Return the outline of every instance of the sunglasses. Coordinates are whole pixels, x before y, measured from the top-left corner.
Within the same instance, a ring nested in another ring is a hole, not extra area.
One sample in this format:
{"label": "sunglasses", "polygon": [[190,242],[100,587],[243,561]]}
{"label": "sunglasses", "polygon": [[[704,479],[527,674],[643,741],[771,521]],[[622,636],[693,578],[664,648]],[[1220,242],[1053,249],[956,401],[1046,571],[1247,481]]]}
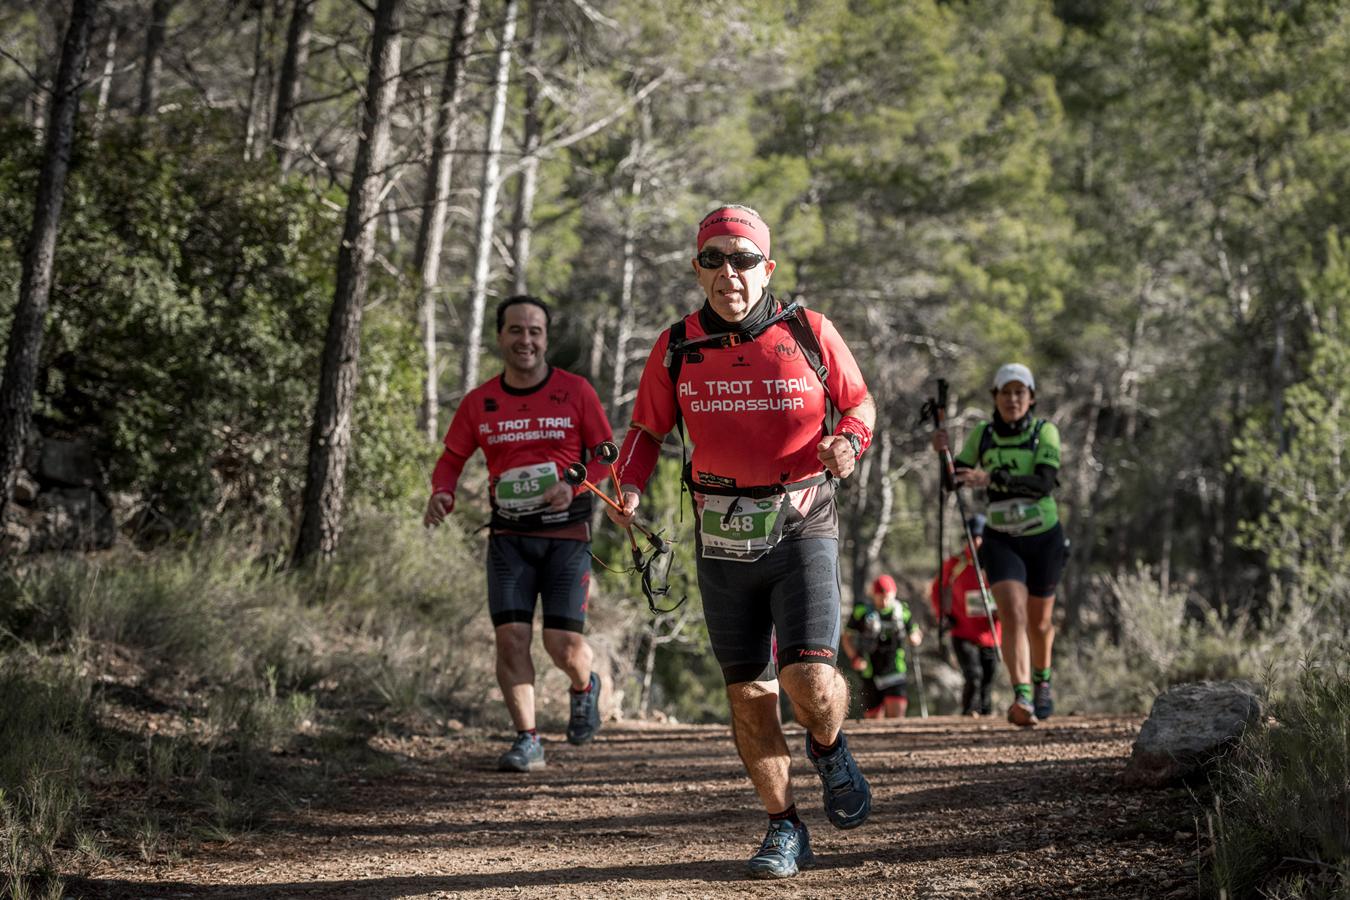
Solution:
{"label": "sunglasses", "polygon": [[699,252],[697,256],[697,262],[700,267],[707,270],[720,269],[725,263],[729,262],[735,270],[740,271],[751,269],[763,262],[765,258],[762,254],[748,251],[740,251],[727,254],[714,249],[706,249]]}

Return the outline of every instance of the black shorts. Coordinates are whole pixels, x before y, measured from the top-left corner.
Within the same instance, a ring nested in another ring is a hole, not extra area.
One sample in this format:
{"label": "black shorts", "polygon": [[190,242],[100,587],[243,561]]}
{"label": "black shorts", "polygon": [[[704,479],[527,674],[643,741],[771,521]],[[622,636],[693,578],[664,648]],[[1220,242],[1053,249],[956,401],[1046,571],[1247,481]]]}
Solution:
{"label": "black shorts", "polygon": [[543,627],[581,633],[584,628],[588,599],[591,562],[590,543],[585,541],[494,533],[489,537],[487,559],[487,579],[489,610],[494,627],[513,622],[532,623],[537,598],[543,596]]}
{"label": "black shorts", "polygon": [[771,655],[771,635],[776,631],[779,668],[802,662],[836,663],[841,624],[837,537],[785,539],[757,561],[747,562],[697,558],[697,575],[710,642],[727,684],[772,680],[777,673]]}
{"label": "black shorts", "polygon": [[1031,596],[1046,597],[1053,595],[1063,570],[1067,554],[1062,526],[1058,523],[1048,531],[1030,536],[1009,536],[989,527],[985,528],[979,555],[989,586],[1005,580],[1023,582]]}
{"label": "black shorts", "polygon": [[865,710],[873,709],[883,704],[885,698],[894,697],[906,697],[907,681],[903,680],[889,684],[884,688],[878,688],[873,678],[861,678],[862,692],[862,702]]}

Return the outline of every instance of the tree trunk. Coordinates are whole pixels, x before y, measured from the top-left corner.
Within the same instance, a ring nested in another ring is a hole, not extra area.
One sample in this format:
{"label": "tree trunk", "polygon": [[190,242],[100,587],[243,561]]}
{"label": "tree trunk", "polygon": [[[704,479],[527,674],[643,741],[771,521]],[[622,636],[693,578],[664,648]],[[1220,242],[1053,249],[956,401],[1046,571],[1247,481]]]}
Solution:
{"label": "tree trunk", "polygon": [[448,209],[454,151],[457,145],[459,125],[459,107],[462,100],[466,62],[476,29],[481,0],[462,0],[456,14],[433,136],[414,263],[420,275],[420,312],[425,361],[424,391],[419,424],[431,443],[436,443],[441,437],[438,426],[439,401],[436,332],[436,290],[439,284],[441,260]]}
{"label": "tree trunk", "polygon": [[110,23],[105,49],[105,56],[103,69],[99,83],[99,88],[92,126],[92,133],[96,136],[100,132],[105,118],[111,91],[111,87],[116,64],[116,54],[119,31],[117,21]]}
{"label": "tree trunk", "polygon": [[519,0],[507,0],[497,59],[494,98],[488,131],[483,170],[470,315],[462,377],[463,390],[467,391],[477,384],[482,330],[490,270],[490,262],[498,189],[498,177],[511,57],[511,45],[514,39]]}
{"label": "tree trunk", "polygon": [[610,415],[611,421],[621,421],[626,372],[627,346],[632,333],[634,313],[634,289],[636,269],[636,242],[637,214],[643,188],[643,172],[640,162],[642,144],[640,140],[635,144],[631,157],[634,171],[630,187],[624,224],[623,260],[620,301],[616,316],[617,322],[614,351],[614,363]]}
{"label": "tree trunk", "polygon": [[404,0],[380,0],[375,13],[369,77],[350,194],[338,258],[335,293],[323,355],[319,389],[309,446],[308,465],[301,524],[293,559],[299,564],[317,555],[327,558],[334,552],[341,534],[346,471],[351,439],[351,423],[358,373],[361,317],[374,245],[383,169],[390,141],[390,113],[397,91],[401,49],[401,29]]}
{"label": "tree trunk", "polygon": [[259,6],[256,27],[253,67],[250,78],[245,122],[246,126],[244,157],[245,161],[254,159],[258,112],[261,101],[260,88],[265,60],[265,51],[266,45],[265,36],[267,9],[267,3]]}
{"label": "tree trunk", "polygon": [[866,557],[867,571],[879,571],[881,567],[881,555],[888,532],[894,503],[894,492],[890,476],[890,466],[892,447],[890,431],[883,429],[880,433],[880,457],[878,462],[879,472],[881,504],[876,519],[876,529],[867,548]]}
{"label": "tree trunk", "polygon": [[294,0],[285,49],[278,79],[276,109],[271,132],[271,140],[283,173],[294,163],[295,110],[300,97],[303,74],[307,61],[311,39],[315,0]]}
{"label": "tree trunk", "polygon": [[137,114],[143,119],[155,114],[157,110],[162,66],[162,53],[165,37],[168,17],[176,0],[154,0],[147,29],[146,46],[143,62],[139,104]]}
{"label": "tree trunk", "polygon": [[532,0],[529,35],[521,49],[521,67],[526,76],[524,104],[524,127],[521,152],[523,164],[512,227],[512,248],[513,294],[528,294],[527,277],[531,245],[533,208],[537,192],[539,162],[537,154],[541,139],[542,125],[539,110],[539,81],[528,72],[537,48],[546,0]]}
{"label": "tree trunk", "polygon": [[0,523],[11,498],[31,422],[33,395],[39,366],[44,329],[51,288],[55,247],[72,151],[79,98],[97,0],[75,0],[62,47],[46,131],[45,150],[37,188],[32,227],[24,251],[20,289],[9,336],[3,380],[0,384],[0,477]]}

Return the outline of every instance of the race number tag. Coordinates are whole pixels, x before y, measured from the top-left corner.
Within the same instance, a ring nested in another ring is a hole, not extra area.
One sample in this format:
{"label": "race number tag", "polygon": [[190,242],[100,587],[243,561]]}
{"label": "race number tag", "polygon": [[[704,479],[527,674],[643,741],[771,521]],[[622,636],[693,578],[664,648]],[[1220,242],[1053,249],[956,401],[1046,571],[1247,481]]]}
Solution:
{"label": "race number tag", "polygon": [[990,503],[988,511],[988,525],[1003,533],[1015,536],[1027,533],[1042,525],[1043,518],[1038,501],[1013,498]]}
{"label": "race number tag", "polygon": [[965,596],[966,614],[968,618],[983,620],[986,616],[986,609],[982,593],[979,590],[966,592]]}
{"label": "race number tag", "polygon": [[732,496],[704,495],[699,521],[702,554],[703,558],[750,562],[761,558],[781,539],[787,495],[761,499]]}
{"label": "race number tag", "polygon": [[501,474],[494,488],[494,494],[498,510],[511,515],[521,515],[539,511],[544,508],[543,495],[559,481],[557,467],[554,461],[509,469]]}

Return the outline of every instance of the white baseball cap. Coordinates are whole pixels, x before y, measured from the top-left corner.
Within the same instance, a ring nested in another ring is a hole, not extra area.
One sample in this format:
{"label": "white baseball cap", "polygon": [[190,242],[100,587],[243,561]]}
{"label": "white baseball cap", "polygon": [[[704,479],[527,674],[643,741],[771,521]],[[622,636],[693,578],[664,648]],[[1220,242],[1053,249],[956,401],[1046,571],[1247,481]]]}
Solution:
{"label": "white baseball cap", "polygon": [[1023,383],[1031,391],[1035,392],[1035,385],[1034,378],[1029,368],[1019,363],[1008,363],[999,368],[994,379],[994,390],[1001,390],[1008,382],[1017,381]]}

